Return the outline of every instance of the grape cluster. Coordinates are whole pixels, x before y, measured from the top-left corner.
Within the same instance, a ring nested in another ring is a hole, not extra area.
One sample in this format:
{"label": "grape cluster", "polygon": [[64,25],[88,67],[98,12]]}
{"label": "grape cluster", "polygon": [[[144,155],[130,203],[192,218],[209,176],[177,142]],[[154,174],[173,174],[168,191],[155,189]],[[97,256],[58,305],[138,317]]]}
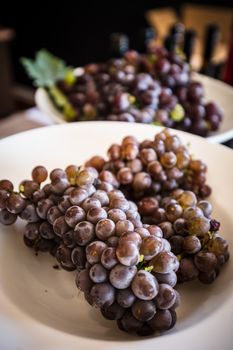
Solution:
{"label": "grape cluster", "polygon": [[190,67],[181,56],[173,52],[169,52],[163,48],[153,47],[148,54],[140,54],[134,51],[127,51],[122,59],[112,59],[104,63],[86,65],[82,74],[77,77],[73,85],[68,84],[64,81],[58,81],[58,86],[67,97],[75,110],[75,120],[103,120],[148,123],[152,123],[187,131],[206,137],[209,131],[217,131],[223,117],[223,112],[215,102],[204,103],[204,89],[202,84],[190,79]]}
{"label": "grape cluster", "polygon": [[[179,188],[193,191],[199,198],[205,198],[210,195],[211,189],[206,182],[206,177],[207,165],[202,161],[197,159],[193,159],[188,148],[183,145],[180,139],[177,135],[173,135],[169,129],[164,129],[163,131],[155,135],[154,140],[145,140],[140,142],[133,136],[128,136],[123,139],[121,144],[112,144],[108,150],[108,159],[106,162],[101,156],[95,156],[86,162],[86,165],[95,167],[99,172],[101,169],[103,174],[106,170],[114,173],[120,185],[121,190],[131,199],[137,200],[148,195],[154,195],[155,199],[154,208],[150,208],[154,212],[157,206],[156,198],[164,197],[172,191]],[[149,205],[153,206],[152,201]]]}
{"label": "grape cluster", "polygon": [[70,165],[64,170],[55,168],[50,174],[50,183],[41,187],[41,183],[47,179],[47,170],[40,165],[32,170],[32,180],[26,180],[20,183],[18,192],[14,192],[12,183],[7,180],[0,181],[0,201],[1,205],[0,222],[6,225],[14,223],[18,216],[27,221],[24,233],[24,243],[37,251],[49,252],[54,255],[62,268],[68,271],[77,270],[76,280],[77,287],[83,291],[86,299],[91,305],[99,307],[104,317],[111,320],[117,320],[119,328],[127,332],[133,332],[143,336],[167,330],[173,327],[176,321],[176,308],[179,304],[179,294],[174,288],[177,282],[176,273],[179,267],[179,262],[176,256],[171,252],[169,243],[164,239],[162,230],[156,225],[143,225],[135,204],[127,200],[122,192],[117,189],[118,181],[112,173],[106,171],[99,173],[92,167],[80,169],[74,165]]}
{"label": "grape cluster", "polygon": [[[162,198],[158,204],[156,211],[163,215],[154,215],[146,217],[146,221],[157,225],[162,229],[164,238],[168,240],[171,246],[171,250],[178,258],[180,262],[180,266],[177,272],[178,282],[183,282],[192,280],[197,278],[203,283],[212,283],[218,275],[220,268],[229,258],[228,245],[226,241],[219,233],[220,223],[214,219],[211,218],[212,206],[210,202],[206,200],[198,200],[193,192],[179,189],[171,192],[169,196]],[[139,213],[148,213],[148,203],[153,202],[153,197],[145,197],[139,203]]]}
{"label": "grape cluster", "polygon": [[[119,189],[123,191],[127,198],[133,199],[136,203],[144,224],[157,225],[162,229],[163,237],[168,240],[171,246],[171,251],[180,259],[180,267],[177,273],[179,282],[191,280],[197,278],[204,283],[211,283],[217,276],[221,266],[229,259],[228,245],[225,239],[218,234],[220,224],[211,217],[212,205],[205,199],[211,194],[211,189],[206,181],[207,166],[204,162],[191,156],[188,148],[181,144],[181,140],[168,129],[164,129],[161,133],[156,134],[154,140],[145,140],[140,143],[134,136],[126,136],[120,145],[114,143],[108,150],[108,158],[107,162],[101,157],[95,156],[85,164],[95,166],[102,173],[107,170],[114,173],[120,185]],[[207,264],[211,259],[212,263]]]}

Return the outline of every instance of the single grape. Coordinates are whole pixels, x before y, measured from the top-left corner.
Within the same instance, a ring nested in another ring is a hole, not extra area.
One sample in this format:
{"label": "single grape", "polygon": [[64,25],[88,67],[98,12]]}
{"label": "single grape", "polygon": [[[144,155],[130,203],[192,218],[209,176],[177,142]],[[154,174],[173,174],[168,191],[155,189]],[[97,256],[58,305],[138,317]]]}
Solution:
{"label": "single grape", "polygon": [[113,247],[107,247],[103,252],[101,256],[101,262],[104,267],[108,270],[111,270],[118,262],[116,255],[116,249]]}
{"label": "single grape", "polygon": [[101,308],[101,312],[104,317],[105,318],[109,320],[117,320],[121,319],[125,312],[125,309],[121,307],[118,303],[114,302],[113,304],[107,307]]}
{"label": "single grape", "polygon": [[125,212],[121,211],[123,210],[117,209],[110,209],[108,212],[108,218],[116,223],[121,220],[126,220],[126,216]]}
{"label": "single grape", "polygon": [[50,224],[53,224],[55,220],[61,216],[62,216],[62,213],[57,206],[53,206],[51,207],[50,207],[47,213],[47,219]]}
{"label": "single grape", "polygon": [[85,268],[86,258],[85,253],[85,249],[82,247],[76,246],[72,251],[71,255],[71,259],[72,263],[76,266],[78,270],[81,270]]}
{"label": "single grape", "polygon": [[46,221],[45,221],[41,223],[39,229],[40,234],[42,238],[47,239],[54,239],[55,236],[52,225],[50,224]]}
{"label": "single grape", "polygon": [[171,251],[176,255],[181,254],[183,250],[184,239],[185,238],[179,235],[175,235],[173,236],[169,239],[169,242],[171,246]]}
{"label": "single grape", "polygon": [[131,286],[132,290],[136,297],[137,297],[142,300],[150,300],[154,299],[156,295],[157,295],[159,290],[159,286],[157,281],[155,277],[150,273],[144,270],[139,270],[134,278]]}
{"label": "single grape", "polygon": [[14,188],[14,187],[11,181],[10,181],[6,179],[2,179],[4,180],[0,180],[0,190],[4,190],[10,193],[11,192],[13,192]]}
{"label": "single grape", "polygon": [[91,280],[95,283],[99,283],[106,282],[108,279],[108,272],[100,263],[96,263],[98,264],[94,264],[90,269],[89,274]]}
{"label": "single grape", "polygon": [[71,203],[69,199],[69,195],[63,195],[58,202],[58,207],[63,214],[65,214],[65,212],[66,212],[68,208],[70,208],[72,204]]}
{"label": "single grape", "polygon": [[86,216],[85,212],[81,207],[77,206],[70,206],[65,213],[65,220],[68,225],[72,228],[75,228],[76,226],[80,221],[84,221]]}
{"label": "single grape", "polygon": [[193,236],[188,236],[184,237],[183,242],[183,248],[184,252],[190,254],[194,254],[200,251],[202,247],[201,248],[201,243],[198,237],[191,235]]}
{"label": "single grape", "polygon": [[60,237],[62,237],[62,235],[68,231],[69,231],[70,227],[67,224],[65,220],[65,216],[61,216],[59,217],[54,221],[53,225],[53,229],[56,235]]}
{"label": "single grape", "polygon": [[165,331],[171,328],[172,323],[172,319],[171,312],[168,310],[157,310],[156,314],[155,315],[152,319],[148,321],[149,325],[153,330],[154,331]]}
{"label": "single grape", "polygon": [[151,301],[139,300],[137,300],[132,307],[132,313],[135,318],[140,321],[145,322],[146,322],[153,318],[156,312],[155,304]]}
{"label": "single grape", "polygon": [[176,270],[178,267],[179,266],[178,261],[176,257],[172,252],[162,251],[158,253],[149,263],[150,266],[153,266],[153,270],[154,272],[163,273],[169,273]]}
{"label": "single grape", "polygon": [[101,283],[93,285],[93,286],[91,289],[90,294],[92,301],[92,303],[94,306],[102,308],[103,307],[107,307],[111,305],[112,305],[115,300],[115,289],[109,283],[105,282],[106,283]]}
{"label": "single grape", "polygon": [[157,273],[153,273],[156,278],[160,284],[165,284],[163,283],[170,285],[172,287],[174,287],[177,283],[177,277],[176,273],[172,271],[172,272],[165,274]]}
{"label": "single grape", "polygon": [[98,199],[93,197],[88,197],[90,198],[85,199],[83,203],[82,204],[82,208],[87,212],[92,208],[94,208],[92,207],[98,208],[96,207],[101,208],[101,204],[99,200]]}
{"label": "single grape", "polygon": [[16,193],[11,193],[9,197],[6,200],[6,208],[10,213],[15,214],[19,214],[25,208],[26,204],[26,202],[24,198],[22,198],[20,194]]}
{"label": "single grape", "polygon": [[140,253],[143,254],[145,260],[150,260],[162,250],[163,246],[162,239],[158,237],[154,236],[148,236],[150,237],[145,237],[142,242],[141,248],[140,249]]}
{"label": "single grape", "polygon": [[94,224],[97,224],[98,221],[105,219],[107,219],[107,213],[103,208],[93,207],[95,208],[91,208],[87,213],[87,221],[88,221]]}
{"label": "single grape", "polygon": [[21,219],[26,220],[28,222],[36,222],[40,220],[39,216],[37,214],[36,207],[34,203],[30,203],[25,206],[25,207],[19,215]]}
{"label": "single grape", "polygon": [[134,226],[131,221],[127,220],[120,220],[116,222],[115,231],[116,229],[116,235],[120,237],[123,233],[128,232],[130,232],[134,230]]}
{"label": "single grape", "polygon": [[6,203],[7,203],[6,201],[7,199],[10,195],[11,194],[7,191],[3,189],[1,189],[0,192],[0,210],[5,209],[6,207]]}
{"label": "single grape", "polygon": [[173,237],[174,232],[172,223],[169,221],[165,221],[161,223],[160,222],[159,226],[163,233],[163,237],[166,239],[169,239],[172,235]]}
{"label": "single grape", "polygon": [[159,285],[159,292],[157,295],[155,299],[157,308],[164,310],[171,308],[174,304],[176,299],[176,293],[174,289],[168,284],[165,284],[163,283]]}
{"label": "single grape", "polygon": [[36,166],[32,171],[32,177],[33,181],[37,182],[39,184],[43,182],[47,179],[48,174],[47,169],[43,166]]}
{"label": "single grape", "polygon": [[213,270],[217,267],[217,259],[214,253],[210,252],[200,251],[195,255],[194,260],[195,265],[198,269],[199,270],[203,272],[207,272],[207,273]]}
{"label": "single grape", "polygon": [[181,277],[181,281],[187,281],[195,279],[198,275],[199,274],[198,270],[194,264],[193,260],[189,258],[184,258],[180,260],[179,275]]}
{"label": "single grape", "polygon": [[135,245],[132,241],[126,240],[128,241],[124,241],[122,245],[121,243],[117,246],[116,251],[116,256],[120,263],[126,266],[131,266],[131,267],[135,265],[139,262],[140,258],[139,250],[136,244]]}
{"label": "single grape", "polygon": [[119,245],[123,245],[128,242],[132,242],[133,243],[139,248],[141,246],[142,240],[140,234],[136,233],[138,232],[134,232],[130,231],[132,232],[127,232],[123,233],[119,239]]}
{"label": "single grape", "polygon": [[209,232],[210,228],[210,220],[207,218],[203,216],[199,217],[196,217],[187,222],[187,226],[189,234],[194,235],[201,236]]}
{"label": "single grape", "polygon": [[0,211],[0,222],[4,225],[12,225],[17,219],[17,215],[9,212],[7,209],[3,209],[1,210]]}
{"label": "single grape", "polygon": [[130,310],[126,312],[120,320],[118,320],[118,327],[122,330],[128,333],[132,333],[139,332],[141,329],[143,325],[143,322],[140,321],[135,318],[132,314]]}
{"label": "single grape", "polygon": [[45,199],[40,200],[37,204],[36,211],[38,216],[42,219],[46,219],[48,211],[54,204],[50,199],[47,198]]}
{"label": "single grape", "polygon": [[89,269],[84,269],[82,270],[77,272],[75,281],[78,289],[79,289],[85,293],[90,291],[93,284],[89,276]]}
{"label": "single grape", "polygon": [[101,256],[103,252],[107,247],[107,245],[103,242],[99,241],[95,241],[91,243],[86,247],[86,257],[88,262],[92,265],[93,265],[100,262],[101,260]]}
{"label": "single grape", "polygon": [[70,200],[71,204],[76,205],[81,205],[84,200],[88,197],[88,194],[86,190],[81,188],[74,188],[70,194]]}
{"label": "single grape", "polygon": [[116,298],[117,302],[121,307],[125,308],[129,308],[133,305],[136,300],[136,297],[132,291],[131,288],[127,288],[125,289],[121,289],[117,290],[117,293]]}
{"label": "single grape", "polygon": [[132,267],[121,265],[123,264],[116,264],[118,265],[114,266],[110,272],[109,279],[111,283],[115,288],[119,289],[123,289],[128,288],[131,284],[131,283],[137,272],[137,270],[136,266],[130,266]]}

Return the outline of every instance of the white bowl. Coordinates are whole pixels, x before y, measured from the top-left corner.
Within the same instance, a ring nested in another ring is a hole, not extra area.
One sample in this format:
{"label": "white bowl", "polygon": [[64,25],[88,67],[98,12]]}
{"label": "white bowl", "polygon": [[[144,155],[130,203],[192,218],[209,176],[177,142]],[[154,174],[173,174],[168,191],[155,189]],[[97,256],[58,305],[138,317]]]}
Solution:
{"label": "white bowl", "polygon": [[[22,234],[24,225],[19,221],[8,227],[0,225],[0,350],[18,349],[75,350],[139,350],[143,349],[152,350],[156,349],[169,350],[173,349],[186,350],[232,350],[233,318],[233,258],[228,262],[212,285],[201,285],[198,281],[179,285],[182,301],[178,310],[178,321],[173,329],[159,337],[139,338],[119,331],[115,321],[106,321],[100,314],[99,310],[91,307],[84,299],[82,293],[78,292],[74,282],[74,272],[59,271],[52,268],[55,262],[54,258],[42,253],[37,256],[23,244]],[[39,164],[45,165],[49,171],[58,167],[64,168],[69,164],[81,164],[96,153],[105,156],[110,143],[118,142],[128,134],[136,136],[140,141],[146,138],[152,139],[161,128],[140,124],[97,122],[83,122],[45,127],[18,134],[4,139],[0,142],[1,178],[11,179],[15,185],[29,176],[33,167]],[[221,233],[229,242],[231,255],[233,244],[232,228],[233,224],[232,208],[233,188],[232,184],[233,162],[233,151],[221,145],[211,144],[204,139],[187,133],[177,131],[184,144],[191,142],[191,152],[208,164],[208,183],[214,188],[210,199],[213,204],[215,218],[221,221]]]}

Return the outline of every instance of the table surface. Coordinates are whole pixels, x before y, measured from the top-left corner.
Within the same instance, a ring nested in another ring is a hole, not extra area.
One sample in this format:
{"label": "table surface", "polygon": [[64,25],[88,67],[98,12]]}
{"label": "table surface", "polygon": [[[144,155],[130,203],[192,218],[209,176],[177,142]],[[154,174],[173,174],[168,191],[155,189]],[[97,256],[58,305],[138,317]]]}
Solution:
{"label": "table surface", "polygon": [[[40,111],[35,107],[29,109],[15,113],[10,116],[0,119],[0,138],[2,138],[24,131],[44,126],[53,125],[54,123],[49,116],[45,114]],[[233,138],[223,144],[233,149]]]}

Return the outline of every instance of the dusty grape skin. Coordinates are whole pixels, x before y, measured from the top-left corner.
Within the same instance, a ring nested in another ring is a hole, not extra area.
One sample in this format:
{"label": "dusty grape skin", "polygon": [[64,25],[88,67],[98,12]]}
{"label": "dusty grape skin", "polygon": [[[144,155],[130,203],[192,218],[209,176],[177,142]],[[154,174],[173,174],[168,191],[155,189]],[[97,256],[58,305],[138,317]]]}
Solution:
{"label": "dusty grape skin", "polygon": [[115,223],[111,220],[106,218],[99,221],[98,222],[96,225],[95,230],[96,236],[101,240],[106,240],[110,237],[114,235],[115,231]]}
{"label": "dusty grape skin", "polygon": [[124,245],[124,243],[131,242],[135,244],[138,248],[140,248],[142,241],[141,237],[137,232],[133,231],[131,232],[127,232],[123,233],[119,239],[119,245]]}
{"label": "dusty grape skin", "polygon": [[154,317],[149,321],[148,322],[149,326],[154,330],[152,331],[164,331],[169,330],[172,324],[172,318],[171,314],[169,310],[157,310],[157,311]]}
{"label": "dusty grape skin", "polygon": [[140,249],[140,253],[143,254],[145,260],[150,260],[161,251],[163,247],[163,243],[161,238],[154,236],[148,236],[150,237],[145,237],[142,242],[141,248]]}
{"label": "dusty grape skin", "polygon": [[93,284],[89,276],[89,271],[88,269],[84,269],[82,270],[77,272],[75,281],[78,289],[82,290],[85,293],[90,291]]}
{"label": "dusty grape skin", "polygon": [[120,329],[129,333],[134,333],[138,331],[142,328],[143,322],[142,322],[138,320],[132,315],[131,311],[127,311],[119,321],[118,319],[118,326]]}
{"label": "dusty grape skin", "polygon": [[89,221],[94,224],[95,224],[99,221],[103,219],[107,219],[107,212],[102,208],[91,208],[87,213],[87,221]]}
{"label": "dusty grape skin", "polygon": [[81,270],[85,268],[86,259],[85,250],[84,248],[77,246],[72,251],[71,255],[71,259],[72,263],[76,266],[78,270]]}
{"label": "dusty grape skin", "polygon": [[159,284],[159,291],[155,299],[157,308],[161,309],[162,310],[170,309],[174,304],[176,300],[176,294],[174,289],[168,284],[162,284]]}
{"label": "dusty grape skin", "polygon": [[116,250],[116,256],[120,263],[126,266],[135,266],[139,262],[140,258],[139,250],[137,246],[133,242],[129,241],[127,241],[123,244],[119,243]]}
{"label": "dusty grape skin", "polygon": [[182,258],[180,262],[179,272],[178,277],[178,281],[179,279],[182,281],[187,281],[192,280],[198,277],[199,272],[197,268],[194,264],[193,260],[189,258]]}
{"label": "dusty grape skin", "polygon": [[101,256],[103,252],[107,247],[107,245],[103,242],[99,241],[95,241],[86,246],[86,257],[88,262],[92,265],[93,265],[100,262],[101,260]]}
{"label": "dusty grape skin", "polygon": [[94,284],[90,291],[90,295],[92,300],[92,304],[95,306],[102,308],[103,307],[107,307],[111,305],[112,305],[115,300],[115,290],[111,285],[111,284],[105,282],[105,283]]}
{"label": "dusty grape skin", "polygon": [[28,222],[38,222],[40,220],[39,216],[38,216],[36,211],[36,207],[34,203],[30,203],[25,206],[25,207],[19,215],[21,219],[26,220]]}
{"label": "dusty grape skin", "polygon": [[195,265],[199,270],[203,272],[207,272],[207,273],[213,270],[217,267],[217,259],[215,255],[211,252],[200,251],[200,252],[195,255],[194,260]]}
{"label": "dusty grape skin", "polygon": [[71,206],[66,210],[65,215],[65,220],[68,225],[72,228],[75,228],[78,223],[78,222],[83,221],[85,220],[86,214],[85,216],[85,212],[82,207],[76,206]]}
{"label": "dusty grape skin", "polygon": [[111,270],[118,262],[117,258],[116,257],[116,249],[113,247],[107,247],[102,253],[101,258],[101,262],[104,267],[109,270]]}
{"label": "dusty grape skin", "polygon": [[92,241],[95,237],[94,225],[91,223],[87,221],[81,221],[75,226],[74,233],[74,240],[78,245],[83,246],[84,246]]}
{"label": "dusty grape skin", "polygon": [[54,206],[50,207],[50,208],[47,213],[47,219],[49,223],[53,225],[54,221],[59,217],[62,216],[62,213],[57,206]]}
{"label": "dusty grape skin", "polygon": [[91,279],[94,283],[102,283],[107,281],[108,279],[108,273],[106,269],[104,268],[102,264],[98,263],[99,264],[95,264],[90,268],[89,275]]}
{"label": "dusty grape skin", "polygon": [[113,304],[108,307],[105,307],[101,308],[101,312],[104,318],[108,319],[109,320],[117,320],[121,319],[125,312],[125,309],[121,307],[118,303],[114,302]]}
{"label": "dusty grape skin", "polygon": [[10,213],[15,214],[19,214],[25,208],[26,202],[24,198],[22,198],[20,194],[12,192],[8,198],[6,200],[6,208]]}
{"label": "dusty grape skin", "polygon": [[56,235],[60,237],[63,237],[61,236],[71,228],[67,225],[67,224],[65,220],[65,217],[63,216],[58,217],[54,222],[53,225],[53,229]]}
{"label": "dusty grape skin", "polygon": [[134,226],[130,220],[119,220],[116,224],[116,235],[120,237],[123,233],[128,232],[132,232],[134,230]]}
{"label": "dusty grape skin", "polygon": [[176,257],[173,253],[164,251],[163,251],[159,253],[148,263],[153,266],[153,270],[154,272],[163,273],[169,273],[176,270],[177,268],[178,261]]}
{"label": "dusty grape skin", "polygon": [[129,287],[130,286],[133,279],[136,274],[137,270],[136,266],[129,267],[121,264],[116,264],[110,272],[109,279],[111,283],[115,288],[120,289],[124,289]]}
{"label": "dusty grape skin", "polygon": [[154,302],[151,301],[137,300],[132,307],[132,313],[134,317],[140,321],[144,322],[148,321],[153,318],[156,312],[156,308]]}
{"label": "dusty grape skin", "polygon": [[156,295],[157,295],[159,290],[159,286],[157,281],[155,277],[150,273],[144,270],[139,270],[133,280],[131,287],[135,296],[142,300],[150,300],[154,299]]}
{"label": "dusty grape skin", "polygon": [[110,209],[108,212],[108,218],[115,222],[116,223],[118,222],[116,221],[126,220],[127,217],[126,216],[125,212],[121,211],[123,210],[117,209]]}
{"label": "dusty grape skin", "polygon": [[155,273],[153,273],[156,278],[160,284],[165,283],[165,284],[169,284],[172,288],[173,287],[177,284],[177,276],[175,272],[171,272],[167,274]]}
{"label": "dusty grape skin", "polygon": [[123,289],[117,290],[116,301],[117,299],[118,304],[124,308],[130,308],[134,303],[136,299],[136,297],[132,291],[131,288],[125,288],[127,289]]}

